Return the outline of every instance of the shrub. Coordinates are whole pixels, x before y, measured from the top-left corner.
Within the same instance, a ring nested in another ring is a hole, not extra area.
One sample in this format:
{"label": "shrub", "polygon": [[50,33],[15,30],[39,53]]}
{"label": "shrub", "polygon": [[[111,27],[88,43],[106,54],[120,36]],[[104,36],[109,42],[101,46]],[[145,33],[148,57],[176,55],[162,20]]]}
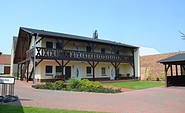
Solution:
{"label": "shrub", "polygon": [[166,79],[165,73],[163,72],[161,72],[160,80],[161,79],[163,81],[167,80]]}
{"label": "shrub", "polygon": [[54,90],[61,90],[61,89],[66,87],[66,84],[62,81],[57,81],[53,83],[52,82],[52,86]]}
{"label": "shrub", "polygon": [[35,85],[34,87],[37,89],[52,89],[52,83],[51,82],[47,82],[46,84]]}
{"label": "shrub", "polygon": [[69,87],[73,89],[73,88],[77,88],[77,87],[79,84],[79,80],[74,78],[73,76],[72,78],[70,78],[68,83]]}
{"label": "shrub", "polygon": [[34,86],[36,89],[46,89],[57,90],[61,90],[61,89],[66,87],[66,84],[62,81],[57,81],[53,83],[49,82],[46,82],[46,84],[42,84]]}
{"label": "shrub", "polygon": [[150,68],[147,68],[146,73],[146,80],[147,80],[151,81],[152,79],[152,73]]}
{"label": "shrub", "polygon": [[83,88],[89,89],[94,88],[98,88],[103,87],[101,83],[99,82],[94,82],[88,80],[88,79],[84,79],[80,81],[78,85],[78,87]]}
{"label": "shrub", "polygon": [[104,88],[102,84],[100,82],[96,82],[90,81],[87,79],[80,80],[73,78],[72,77],[69,81],[69,83],[67,84],[62,81],[57,81],[53,83],[49,82],[48,82],[45,84],[44,84],[33,86],[37,89],[43,89],[58,90],[74,91],[92,92],[101,93],[117,93],[122,91],[119,89],[115,89],[115,90],[111,88]]}

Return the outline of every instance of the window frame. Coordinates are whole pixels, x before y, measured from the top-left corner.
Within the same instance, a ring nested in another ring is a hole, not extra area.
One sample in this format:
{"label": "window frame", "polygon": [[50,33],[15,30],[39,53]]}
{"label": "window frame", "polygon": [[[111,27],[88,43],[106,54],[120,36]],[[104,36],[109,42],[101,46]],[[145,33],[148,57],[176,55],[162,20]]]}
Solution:
{"label": "window frame", "polygon": [[[46,48],[54,49],[53,48],[53,44],[54,43],[50,41],[46,41]],[[52,44],[52,48],[51,46],[50,48],[51,45],[49,45],[47,44]]]}
{"label": "window frame", "polygon": [[[88,66],[86,68],[86,76],[92,76],[92,67]],[[88,71],[90,71],[90,72],[89,74]],[[90,67],[90,70],[89,69]]]}
{"label": "window frame", "polygon": [[[55,74],[57,75],[61,75],[62,74],[62,67],[60,66],[55,66]],[[61,68],[61,69],[58,70],[58,68]]]}
{"label": "window frame", "polygon": [[[64,43],[60,43],[56,42],[56,49],[63,49],[63,44]],[[62,47],[60,46],[61,44],[62,46]]]}
{"label": "window frame", "polygon": [[[53,66],[52,65],[47,65],[45,66],[45,74],[46,76],[52,76],[53,75]],[[51,70],[48,70],[49,67],[51,68]],[[51,71],[51,72],[48,72],[48,71]],[[47,71],[48,70],[48,71]]]}
{"label": "window frame", "polygon": [[102,67],[101,70],[101,74],[102,76],[106,76],[106,67]]}
{"label": "window frame", "polygon": [[90,46],[86,46],[86,52],[92,52],[92,48]]}
{"label": "window frame", "polygon": [[101,53],[104,54],[106,53],[106,49],[105,48],[101,48]]}

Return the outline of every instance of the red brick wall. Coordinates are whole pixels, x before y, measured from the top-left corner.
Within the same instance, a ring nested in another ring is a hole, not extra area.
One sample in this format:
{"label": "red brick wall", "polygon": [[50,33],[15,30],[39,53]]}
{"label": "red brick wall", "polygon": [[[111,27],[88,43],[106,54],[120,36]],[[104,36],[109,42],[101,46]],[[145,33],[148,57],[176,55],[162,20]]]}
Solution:
{"label": "red brick wall", "polygon": [[177,54],[179,54],[179,52],[173,52],[175,53],[170,53],[162,54],[152,55],[144,56],[140,57],[141,73],[141,80],[146,80],[147,76],[151,71],[151,75],[150,73],[152,80],[157,80],[155,79],[159,78],[164,75],[164,65],[159,63],[157,63],[157,61],[173,56]]}

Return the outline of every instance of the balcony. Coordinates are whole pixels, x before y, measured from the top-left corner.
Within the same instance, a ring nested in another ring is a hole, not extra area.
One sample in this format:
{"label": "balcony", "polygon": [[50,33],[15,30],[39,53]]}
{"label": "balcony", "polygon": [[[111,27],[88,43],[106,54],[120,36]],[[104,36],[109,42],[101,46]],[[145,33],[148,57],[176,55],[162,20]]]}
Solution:
{"label": "balcony", "polygon": [[[107,53],[91,52],[81,51],[71,50],[67,50],[53,49],[41,47],[36,47],[36,58],[39,59],[49,59],[64,60],[81,61],[88,61],[105,62],[114,62],[129,63],[133,62],[133,57],[128,55],[120,55]],[[27,58],[32,57],[33,57],[34,53],[33,49],[31,49],[26,52],[27,56]]]}

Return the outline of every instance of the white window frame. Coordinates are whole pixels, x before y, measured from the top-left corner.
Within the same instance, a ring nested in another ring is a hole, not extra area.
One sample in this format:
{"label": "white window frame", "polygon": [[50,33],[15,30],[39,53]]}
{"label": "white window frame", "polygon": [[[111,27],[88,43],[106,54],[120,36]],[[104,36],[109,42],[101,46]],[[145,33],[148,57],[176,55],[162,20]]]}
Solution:
{"label": "white window frame", "polygon": [[[45,68],[45,75],[48,76],[52,76],[53,75],[53,66],[52,65],[46,65]],[[46,67],[49,66],[51,66],[52,68],[51,67],[52,71],[51,69],[52,72],[51,73],[47,73],[46,71]]]}
{"label": "white window frame", "polygon": [[[106,67],[102,67],[101,70],[101,72],[102,76],[106,76]],[[104,68],[104,72],[103,70]]]}
{"label": "white window frame", "polygon": [[[86,68],[86,76],[92,76],[92,67],[88,66]],[[87,73],[87,68],[91,68],[91,73]]]}

